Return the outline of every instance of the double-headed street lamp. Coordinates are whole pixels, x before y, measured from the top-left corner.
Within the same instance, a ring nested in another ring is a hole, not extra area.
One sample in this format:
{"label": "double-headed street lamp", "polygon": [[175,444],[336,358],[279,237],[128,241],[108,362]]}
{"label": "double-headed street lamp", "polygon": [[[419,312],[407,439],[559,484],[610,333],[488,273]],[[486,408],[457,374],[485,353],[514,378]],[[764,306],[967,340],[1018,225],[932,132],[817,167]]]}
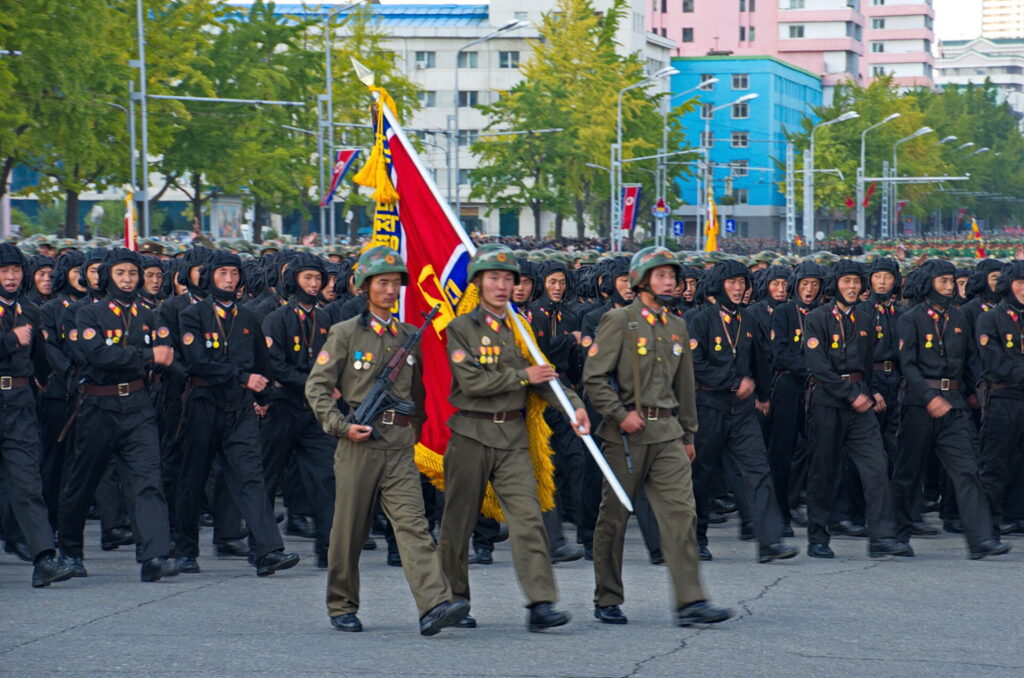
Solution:
{"label": "double-headed street lamp", "polygon": [[460,105],[459,78],[459,60],[464,50],[476,45],[490,40],[508,32],[530,26],[529,22],[522,20],[510,20],[490,33],[469,42],[461,46],[456,50],[454,67],[453,124],[455,141],[456,145],[454,155],[455,211],[456,217],[461,224],[461,197],[459,179],[460,158],[459,143],[459,109]]}
{"label": "double-headed street lamp", "polygon": [[814,172],[815,150],[815,134],[818,129],[835,124],[859,118],[859,114],[854,111],[848,111],[833,119],[819,123],[812,128],[810,135],[809,151],[805,151],[804,174],[804,208],[803,231],[805,236],[811,239],[814,235]]}
{"label": "double-headed street lamp", "polygon": [[644,86],[662,78],[678,74],[678,70],[672,67],[665,67],[653,74],[620,90],[617,96],[616,141],[611,150],[611,161],[610,186],[611,190],[610,201],[611,222],[610,227],[610,239],[613,251],[620,251],[622,238],[621,227],[621,198],[620,194],[622,182],[622,100],[625,93],[633,89]]}
{"label": "double-headed street lamp", "polygon": [[866,157],[865,153],[866,145],[866,135],[871,131],[901,117],[899,112],[891,114],[879,122],[866,128],[861,134],[860,159],[857,182],[857,225],[856,225],[858,236],[863,237],[866,231],[866,219],[864,203],[864,185],[863,178],[866,172]]}
{"label": "double-headed street lamp", "polygon": [[[891,171],[893,179],[898,176],[898,156],[897,152],[900,145],[935,131],[929,126],[923,126],[910,135],[899,140],[893,145]],[[889,237],[894,234],[897,224],[895,224],[895,216],[898,209],[898,186],[894,181],[891,185],[891,193],[892,199],[889,205],[891,216],[888,220],[888,227],[883,234],[884,237]]]}

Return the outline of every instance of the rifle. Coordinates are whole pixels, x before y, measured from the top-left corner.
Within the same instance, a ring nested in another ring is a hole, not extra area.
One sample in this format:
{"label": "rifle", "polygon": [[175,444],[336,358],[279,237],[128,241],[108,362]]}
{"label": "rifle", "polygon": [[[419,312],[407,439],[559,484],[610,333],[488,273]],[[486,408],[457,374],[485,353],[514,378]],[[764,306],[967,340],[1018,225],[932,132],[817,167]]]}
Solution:
{"label": "rifle", "polygon": [[391,359],[381,368],[376,378],[376,383],[367,397],[362,401],[353,414],[352,423],[372,427],[372,439],[378,439],[382,436],[372,423],[384,410],[394,410],[397,414],[410,415],[415,414],[415,403],[399,398],[390,393],[390,388],[396,381],[401,371],[407,363],[408,358],[421,340],[423,333],[440,311],[440,305],[436,305],[428,312],[423,314],[425,321],[405,342],[393,355]]}
{"label": "rifle", "polygon": [[[628,473],[633,474],[634,472],[634,468],[629,448],[628,434],[620,429],[626,466]],[[614,373],[608,375],[609,383],[612,389],[619,393],[620,391],[620,385]]]}

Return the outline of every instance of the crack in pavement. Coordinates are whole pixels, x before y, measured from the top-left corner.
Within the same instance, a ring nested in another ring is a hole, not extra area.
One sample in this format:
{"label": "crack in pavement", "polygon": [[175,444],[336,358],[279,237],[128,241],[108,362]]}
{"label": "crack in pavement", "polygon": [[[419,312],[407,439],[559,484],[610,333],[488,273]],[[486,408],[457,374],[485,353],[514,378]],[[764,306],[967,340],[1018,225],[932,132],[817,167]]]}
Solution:
{"label": "crack in pavement", "polygon": [[1024,665],[1007,665],[976,662],[933,659],[913,659],[897,658],[889,656],[885,657],[858,657],[803,653],[789,650],[784,652],[804,658],[825,659],[870,662],[901,663],[910,664],[938,664],[946,666],[957,666],[1008,669],[1024,669]]}
{"label": "crack in pavement", "polygon": [[[728,622],[731,624],[753,615],[753,611],[750,606],[758,601],[762,600],[770,591],[786,580],[802,576],[817,577],[830,576],[867,571],[880,565],[885,560],[879,559],[862,566],[827,572],[795,572],[782,575],[764,585],[756,595],[737,602],[736,605],[745,611]],[[656,653],[635,663],[632,670],[621,678],[635,678],[645,665],[655,660],[672,655],[687,648],[689,642],[695,639],[703,633],[711,629],[710,625],[695,629],[694,633],[682,639],[677,646],[667,651]]]}
{"label": "crack in pavement", "polygon": [[46,640],[89,626],[96,622],[102,621],[149,605],[162,602],[178,596],[213,587],[223,583],[235,580],[248,575],[244,574],[238,574],[182,590],[176,590],[164,596],[145,601],[92,618],[59,630],[18,643],[1,651],[0,656],[4,656],[29,645]]}

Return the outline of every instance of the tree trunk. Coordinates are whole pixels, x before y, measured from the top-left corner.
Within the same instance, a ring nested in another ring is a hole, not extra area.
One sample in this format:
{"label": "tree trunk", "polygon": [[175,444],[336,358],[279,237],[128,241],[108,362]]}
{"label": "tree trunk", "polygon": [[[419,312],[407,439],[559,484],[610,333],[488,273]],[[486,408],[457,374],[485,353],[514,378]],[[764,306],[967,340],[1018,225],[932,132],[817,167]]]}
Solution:
{"label": "tree trunk", "polygon": [[535,229],[535,238],[540,240],[542,236],[541,214],[542,206],[539,201],[532,201],[530,207],[534,217]]}
{"label": "tree trunk", "polygon": [[266,212],[263,202],[257,199],[254,204],[254,214],[252,232],[252,238],[254,243],[258,244],[262,242],[262,230],[265,224]]}
{"label": "tree trunk", "polygon": [[65,220],[64,237],[71,238],[78,237],[80,204],[79,199],[79,192],[72,190],[66,190],[66,205]]}
{"label": "tree trunk", "polygon": [[563,229],[564,217],[562,213],[558,212],[555,219],[555,237],[559,239],[563,238]]}
{"label": "tree trunk", "polygon": [[203,204],[202,191],[202,179],[201,172],[192,172],[192,186],[193,194],[191,200],[193,215],[193,222],[199,224],[199,232],[202,233],[202,208]]}
{"label": "tree trunk", "polygon": [[577,197],[574,201],[575,205],[575,214],[577,230],[577,238],[582,239],[585,237],[586,223],[585,225],[586,201]]}
{"label": "tree trunk", "polygon": [[14,159],[12,156],[4,159],[2,166],[0,166],[0,198],[3,198],[7,191],[7,186],[9,178],[13,169]]}

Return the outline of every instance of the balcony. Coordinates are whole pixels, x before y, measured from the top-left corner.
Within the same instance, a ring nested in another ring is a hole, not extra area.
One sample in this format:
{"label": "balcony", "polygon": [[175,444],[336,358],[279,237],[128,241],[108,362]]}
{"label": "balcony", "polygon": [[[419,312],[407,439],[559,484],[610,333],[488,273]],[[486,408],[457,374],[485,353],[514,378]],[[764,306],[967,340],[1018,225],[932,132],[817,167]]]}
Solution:
{"label": "balcony", "polygon": [[866,53],[864,43],[844,36],[843,37],[816,39],[780,39],[777,44],[779,53],[820,52],[830,52],[843,51],[852,52],[862,56]]}

